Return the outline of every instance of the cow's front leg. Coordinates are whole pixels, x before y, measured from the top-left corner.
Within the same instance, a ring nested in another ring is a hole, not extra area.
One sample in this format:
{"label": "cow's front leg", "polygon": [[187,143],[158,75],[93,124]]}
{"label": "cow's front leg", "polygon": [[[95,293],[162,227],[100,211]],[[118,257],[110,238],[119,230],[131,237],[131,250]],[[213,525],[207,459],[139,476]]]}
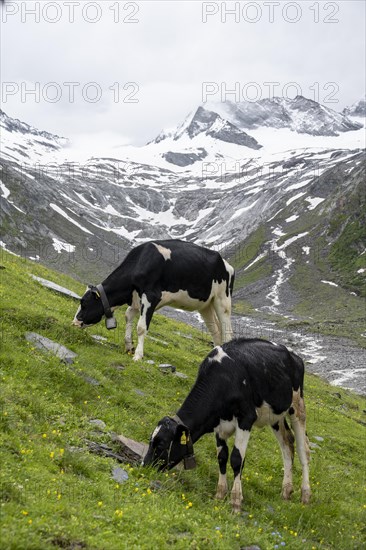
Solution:
{"label": "cow's front leg", "polygon": [[219,478],[217,487],[217,491],[215,497],[217,499],[224,499],[228,491],[227,478],[226,474],[228,458],[228,448],[227,444],[225,440],[220,438],[218,434],[215,434],[216,440],[217,455],[219,466]]}
{"label": "cow's front leg", "polygon": [[139,320],[137,325],[138,343],[133,359],[136,361],[142,359],[144,352],[144,340],[148,330],[153,313],[157,304],[159,300],[152,298],[150,302],[147,295],[144,292],[141,297],[141,312]]}
{"label": "cow's front leg", "polygon": [[134,352],[132,337],[133,322],[135,318],[139,311],[139,308],[132,304],[132,306],[129,306],[126,311],[125,316],[126,321],[125,342],[125,346],[126,352]]}
{"label": "cow's front leg", "polygon": [[250,435],[250,430],[244,430],[238,427],[237,426],[235,437],[234,447],[230,457],[231,464],[234,474],[234,481],[231,493],[231,500],[233,512],[238,513],[241,511],[241,506],[243,498],[242,491],[241,473],[244,465],[246,450]]}

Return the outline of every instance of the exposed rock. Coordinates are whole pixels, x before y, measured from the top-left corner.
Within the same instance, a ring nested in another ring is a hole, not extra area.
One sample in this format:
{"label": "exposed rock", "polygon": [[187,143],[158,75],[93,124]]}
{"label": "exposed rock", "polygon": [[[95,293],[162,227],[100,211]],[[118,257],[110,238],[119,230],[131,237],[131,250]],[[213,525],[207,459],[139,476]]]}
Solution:
{"label": "exposed rock", "polygon": [[162,155],[165,160],[170,163],[181,167],[188,166],[195,163],[197,161],[201,160],[207,156],[207,152],[203,148],[199,148],[197,153],[193,152],[189,153],[182,153],[169,151]]}
{"label": "exposed rock", "polygon": [[159,343],[165,346],[169,346],[169,343],[165,341],[155,337],[148,335],[147,337],[151,340],[155,342]]}
{"label": "exposed rock", "polygon": [[105,422],[99,419],[93,419],[88,422],[94,426],[98,427],[99,429],[103,431],[106,427],[106,426]]}
{"label": "exposed rock", "polygon": [[157,491],[162,489],[163,485],[159,480],[153,480],[150,484],[150,486],[149,486],[151,490]]}
{"label": "exposed rock", "polygon": [[366,101],[365,99],[361,99],[360,101],[356,103],[351,106],[344,109],[342,113],[346,116],[362,117],[366,117]]}
{"label": "exposed rock", "polygon": [[196,111],[188,126],[177,132],[174,138],[176,140],[180,138],[186,132],[191,139],[200,134],[203,133],[211,137],[225,142],[232,143],[254,149],[258,149],[262,147],[254,138],[250,136],[244,131],[229,121],[224,119],[217,113],[200,106]]}
{"label": "exposed rock", "polygon": [[182,333],[179,331],[174,331],[174,334],[176,334],[183,338],[191,340],[193,340],[193,336],[191,334],[185,335],[187,334]]}
{"label": "exposed rock", "polygon": [[105,444],[101,444],[91,441],[86,441],[89,451],[96,454],[107,457],[113,458],[119,462],[126,463],[131,462],[125,455],[114,452],[109,446]]}
{"label": "exposed rock", "polygon": [[117,370],[122,371],[123,371],[127,368],[123,365],[119,364],[114,364],[111,366]]}
{"label": "exposed rock", "polygon": [[112,476],[113,480],[120,484],[123,483],[129,479],[129,475],[128,474],[125,470],[120,467],[114,467],[112,471]]}
{"label": "exposed rock", "polygon": [[177,371],[173,374],[177,377],[183,379],[188,379],[188,376],[185,374],[178,371]]}
{"label": "exposed rock", "polygon": [[25,336],[27,341],[31,342],[39,349],[43,351],[49,352],[58,357],[66,363],[71,364],[78,355],[64,346],[53,341],[43,336],[33,332],[27,332]]}
{"label": "exposed rock", "polygon": [[108,339],[102,336],[98,335],[91,335],[93,339],[97,341],[99,343],[107,342],[108,340]]}
{"label": "exposed rock", "polygon": [[81,297],[72,291],[66,288],[46,279],[36,276],[32,274],[31,277],[38,282],[43,286],[50,289],[67,296],[71,297],[75,299],[80,300]]}
{"label": "exposed rock", "polygon": [[79,372],[76,373],[81,376],[85,382],[86,382],[93,386],[99,386],[100,384],[100,382],[94,378],[79,371]]}
{"label": "exposed rock", "polygon": [[170,364],[160,364],[159,366],[159,370],[162,372],[166,373],[169,372],[175,373],[176,371],[176,367]]}
{"label": "exposed rock", "polygon": [[148,447],[149,446],[145,444],[126,437],[122,435],[113,434],[113,441],[118,442],[121,448],[121,453],[128,457],[129,461],[136,462],[140,463],[142,458],[144,457],[147,452]]}

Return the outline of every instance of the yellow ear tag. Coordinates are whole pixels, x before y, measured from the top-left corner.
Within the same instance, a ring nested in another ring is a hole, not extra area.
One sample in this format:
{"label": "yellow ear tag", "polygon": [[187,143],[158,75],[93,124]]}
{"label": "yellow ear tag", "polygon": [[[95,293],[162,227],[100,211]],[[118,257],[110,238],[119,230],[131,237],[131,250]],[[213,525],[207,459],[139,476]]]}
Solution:
{"label": "yellow ear tag", "polygon": [[99,297],[100,299],[100,294],[97,290],[95,293],[98,299]]}
{"label": "yellow ear tag", "polygon": [[184,431],[181,437],[180,443],[183,445],[186,445],[187,443],[187,438],[185,433]]}

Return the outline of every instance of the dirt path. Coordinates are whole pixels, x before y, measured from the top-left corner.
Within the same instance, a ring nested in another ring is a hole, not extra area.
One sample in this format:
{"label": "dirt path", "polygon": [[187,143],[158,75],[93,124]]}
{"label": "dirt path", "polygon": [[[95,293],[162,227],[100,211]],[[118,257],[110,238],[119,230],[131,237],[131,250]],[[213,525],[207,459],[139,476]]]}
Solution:
{"label": "dirt path", "polygon": [[[333,385],[353,390],[359,394],[366,395],[366,349],[360,347],[348,339],[304,332],[299,329],[295,330],[278,328],[274,322],[235,315],[233,319],[233,328],[236,337],[260,337],[288,346],[301,356],[306,362],[306,371],[318,375]],[[205,327],[198,314],[186,312],[169,308],[163,308],[160,312],[169,317],[186,323],[206,332]]]}

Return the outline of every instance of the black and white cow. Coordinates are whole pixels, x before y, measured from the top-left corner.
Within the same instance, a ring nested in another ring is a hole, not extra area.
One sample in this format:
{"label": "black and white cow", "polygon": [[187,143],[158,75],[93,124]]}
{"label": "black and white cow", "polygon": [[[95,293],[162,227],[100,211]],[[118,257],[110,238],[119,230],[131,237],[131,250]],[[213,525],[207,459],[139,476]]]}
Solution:
{"label": "black and white cow", "polygon": [[230,495],[234,512],[240,511],[242,499],[241,475],[250,433],[253,426],[262,427],[269,424],[280,445],[284,466],[282,497],[287,500],[293,492],[292,469],[294,454],[294,436],[285,418],[288,414],[295,436],[297,450],[302,467],[302,479],[301,502],[308,503],[310,499],[309,470],[309,447],[306,432],[306,421],[303,391],[304,365],[302,359],[283,346],[274,344],[265,340],[241,338],[214,348],[201,364],[195,384],[183,404],[174,417],[164,417],[158,424],[151,436],[148,450],[143,460],[144,465],[154,464],[160,469],[170,469],[183,459],[187,470],[195,466],[193,444],[206,433],[214,432],[216,437],[217,453],[220,470],[216,498],[223,499],[228,491],[226,472],[229,453],[227,443],[228,437],[235,433],[235,439],[230,461],[234,474],[234,483]]}
{"label": "black and white cow", "polygon": [[134,356],[135,361],[143,357],[144,338],[149,327],[154,311],[166,305],[191,311],[198,310],[211,334],[215,345],[228,341],[232,338],[231,315],[231,298],[234,280],[234,268],[225,261],[218,252],[207,249],[191,243],[178,240],[148,241],[131,250],[122,263],[99,285],[89,287],[81,300],[81,304],[74,318],[73,325],[84,327],[98,323],[105,315],[107,328],[115,328],[116,324],[112,311],[117,307],[127,303],[125,343],[127,351],[133,351],[132,330],[134,317],[140,312],[140,316],[137,327],[138,343]]}

